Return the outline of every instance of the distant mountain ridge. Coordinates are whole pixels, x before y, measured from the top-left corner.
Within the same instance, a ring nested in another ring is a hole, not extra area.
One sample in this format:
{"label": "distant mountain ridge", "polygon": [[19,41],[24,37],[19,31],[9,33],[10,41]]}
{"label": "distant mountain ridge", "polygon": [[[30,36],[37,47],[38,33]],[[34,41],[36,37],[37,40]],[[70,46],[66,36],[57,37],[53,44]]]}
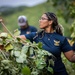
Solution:
{"label": "distant mountain ridge", "polygon": [[28,7],[26,6],[21,6],[17,7],[7,6],[1,6],[0,8],[0,12],[1,12],[12,9],[15,8],[13,9],[19,8]]}
{"label": "distant mountain ridge", "polygon": [[2,12],[6,10],[8,10],[14,7],[8,6],[3,6],[1,7],[0,8],[0,12]]}
{"label": "distant mountain ridge", "polygon": [[24,9],[28,7],[26,6],[21,6],[17,7],[7,6],[3,6],[1,7],[0,8],[0,15],[6,16],[16,12],[17,11],[23,10]]}

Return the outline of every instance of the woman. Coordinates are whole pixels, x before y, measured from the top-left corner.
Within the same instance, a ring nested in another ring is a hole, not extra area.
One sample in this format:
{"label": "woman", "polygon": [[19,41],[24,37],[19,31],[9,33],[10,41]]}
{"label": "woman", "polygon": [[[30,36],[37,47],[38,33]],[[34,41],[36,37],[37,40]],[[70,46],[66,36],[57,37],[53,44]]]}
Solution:
{"label": "woman", "polygon": [[25,39],[29,39],[31,41],[35,41],[36,43],[41,42],[43,43],[43,49],[44,49],[52,53],[57,59],[56,61],[55,59],[55,63],[53,68],[54,72],[54,74],[52,75],[68,75],[65,68],[64,64],[62,62],[61,56],[61,52],[63,52],[65,56],[69,61],[74,62],[75,62],[75,56],[73,51],[66,38],[67,37],[64,37],[62,33],[61,26],[59,25],[58,24],[57,18],[55,14],[50,12],[46,12],[48,13],[44,13],[39,21],[40,27],[41,29],[45,29],[44,30],[38,33],[34,32],[32,33],[19,36],[20,38]]}

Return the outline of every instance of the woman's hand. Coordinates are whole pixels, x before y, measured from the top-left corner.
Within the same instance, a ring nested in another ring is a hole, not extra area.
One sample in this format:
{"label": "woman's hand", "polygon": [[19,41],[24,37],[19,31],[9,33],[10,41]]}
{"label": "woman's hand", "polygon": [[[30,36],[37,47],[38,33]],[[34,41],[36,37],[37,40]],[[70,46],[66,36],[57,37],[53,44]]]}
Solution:
{"label": "woman's hand", "polygon": [[19,35],[21,36],[16,36],[16,38],[20,38],[21,39],[26,40],[26,39],[25,35]]}

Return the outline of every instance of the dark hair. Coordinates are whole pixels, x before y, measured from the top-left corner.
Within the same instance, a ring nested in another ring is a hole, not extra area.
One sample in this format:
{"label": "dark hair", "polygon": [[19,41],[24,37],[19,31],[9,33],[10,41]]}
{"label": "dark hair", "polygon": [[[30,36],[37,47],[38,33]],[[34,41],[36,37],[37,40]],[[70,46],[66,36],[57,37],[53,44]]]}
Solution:
{"label": "dark hair", "polygon": [[49,21],[52,20],[53,21],[52,26],[53,29],[56,30],[57,33],[61,35],[63,35],[62,29],[60,25],[59,26],[57,18],[55,14],[51,12],[48,12],[43,14],[47,14],[45,15],[47,16]]}
{"label": "dark hair", "polygon": [[27,19],[26,24],[28,28],[29,26],[28,20]]}

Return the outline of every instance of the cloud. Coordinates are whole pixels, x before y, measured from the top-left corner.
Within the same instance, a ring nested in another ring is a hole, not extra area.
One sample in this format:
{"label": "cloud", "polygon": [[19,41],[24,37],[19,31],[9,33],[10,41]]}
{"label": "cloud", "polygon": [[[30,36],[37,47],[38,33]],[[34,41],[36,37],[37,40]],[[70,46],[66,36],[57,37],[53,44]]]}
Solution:
{"label": "cloud", "polygon": [[0,0],[0,6],[19,6],[23,5],[28,6],[32,6],[48,1],[46,0]]}

